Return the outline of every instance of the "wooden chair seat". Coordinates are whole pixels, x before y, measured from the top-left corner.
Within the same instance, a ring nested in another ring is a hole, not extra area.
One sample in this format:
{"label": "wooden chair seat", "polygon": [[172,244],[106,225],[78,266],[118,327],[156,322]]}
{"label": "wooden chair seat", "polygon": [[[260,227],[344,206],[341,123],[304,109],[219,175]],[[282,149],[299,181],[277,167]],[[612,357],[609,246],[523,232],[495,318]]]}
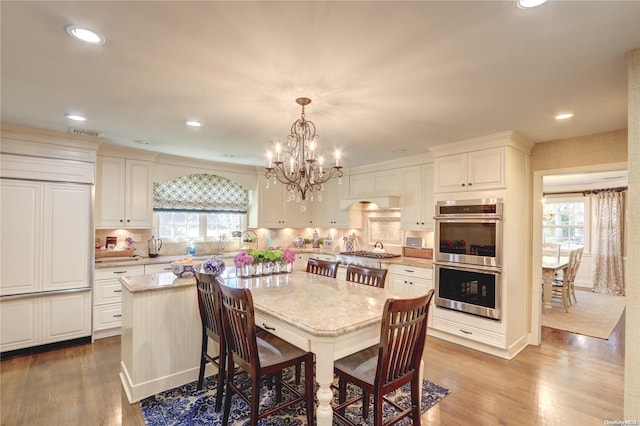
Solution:
{"label": "wooden chair seat", "polygon": [[[354,424],[344,416],[346,407],[362,399],[363,418],[368,418],[369,395],[373,395],[374,407],[374,419],[373,424],[377,426],[393,424],[406,417],[411,417],[414,425],[420,425],[420,404],[419,397],[421,384],[419,378],[420,365],[425,343],[429,305],[435,290],[430,290],[426,295],[412,299],[390,299],[386,301],[381,326],[381,338],[379,344],[368,348],[334,362],[334,372],[338,378],[338,403],[334,408],[334,416],[348,425]],[[384,396],[407,383],[411,383],[411,407],[404,408]],[[387,422],[383,423],[383,401],[385,401],[397,410],[398,414]],[[363,394],[346,401],[346,388],[349,381],[363,390]]]}
{"label": "wooden chair seat", "polygon": [[[236,393],[250,408],[250,425],[255,426],[259,420],[300,402],[305,402],[308,424],[312,426],[314,419],[314,401],[313,386],[314,382],[313,363],[313,354],[302,350],[266,331],[257,334],[252,296],[249,289],[237,289],[221,285],[222,301],[222,313],[225,339],[227,343],[227,366],[226,389],[222,424],[227,425],[229,421],[232,393]],[[277,406],[260,412],[259,402],[260,384],[263,379],[275,380]],[[305,363],[304,392],[300,393],[296,388],[282,380],[282,370],[288,367],[299,365]],[[246,390],[234,382],[234,363],[251,376],[250,396],[244,394]],[[281,403],[283,385],[295,396],[285,403]]]}

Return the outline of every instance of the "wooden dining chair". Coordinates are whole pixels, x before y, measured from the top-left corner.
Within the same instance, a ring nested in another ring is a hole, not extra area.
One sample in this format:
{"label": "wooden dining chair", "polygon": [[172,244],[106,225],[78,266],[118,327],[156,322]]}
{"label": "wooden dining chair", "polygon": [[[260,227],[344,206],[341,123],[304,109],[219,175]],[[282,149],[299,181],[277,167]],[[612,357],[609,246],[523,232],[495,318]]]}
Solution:
{"label": "wooden dining chair", "polygon": [[349,281],[381,288],[384,288],[385,279],[387,274],[387,269],[369,268],[351,264],[349,264],[346,273],[346,280]]}
{"label": "wooden dining chair", "polygon": [[[420,365],[425,344],[429,306],[434,293],[433,288],[425,295],[412,299],[387,299],[384,308],[381,327],[381,336],[379,344],[338,360],[334,364],[334,372],[338,379],[338,403],[334,408],[335,417],[349,425],[354,424],[345,417],[345,408],[362,398],[362,414],[365,419],[368,417],[369,395],[373,395],[374,421],[375,426],[394,424],[401,419],[410,416],[415,425],[420,425],[420,402],[419,398],[421,385],[419,378]],[[404,408],[384,396],[399,388],[410,382],[411,396],[411,406]],[[399,412],[393,419],[383,423],[383,401],[385,401]],[[348,381],[363,389],[362,395],[346,400],[346,389]]]}
{"label": "wooden dining chair", "polygon": [[561,250],[561,244],[553,243],[543,243],[542,246],[542,254],[543,256],[554,257],[558,259],[560,258]]}
{"label": "wooden dining chair", "polygon": [[577,303],[577,299],[575,293],[575,279],[577,275],[577,272],[580,266],[584,248],[580,248],[570,251],[569,262],[562,278],[554,279],[553,282],[553,295],[562,298],[563,304],[565,305],[565,309],[568,313],[568,307],[573,304],[571,300],[572,297],[575,303]]}
{"label": "wooden dining chair", "polygon": [[329,277],[336,278],[337,272],[338,262],[327,261],[313,258],[309,258],[307,262],[306,272]]}
{"label": "wooden dining chair", "polygon": [[[228,354],[227,367],[226,390],[222,424],[227,425],[229,421],[232,393],[236,393],[250,408],[250,425],[255,426],[258,420],[301,402],[305,402],[308,424],[313,426],[314,416],[314,399],[313,386],[314,382],[313,363],[313,354],[302,350],[266,331],[257,334],[252,294],[249,289],[236,289],[221,284],[222,302],[222,314]],[[275,379],[276,400],[279,404],[260,413],[260,384],[263,379]],[[299,365],[305,363],[304,386],[303,393],[282,379],[282,370],[288,367]],[[250,375],[250,395],[245,395],[246,389],[234,382],[234,363]],[[281,404],[283,386],[289,390],[294,397]]]}
{"label": "wooden dining chair", "polygon": [[[197,284],[198,296],[198,303],[202,326],[202,334],[201,357],[197,387],[198,391],[202,389],[206,364],[208,362],[216,366],[218,370],[217,387],[215,405],[215,411],[219,412],[221,407],[224,388],[226,357],[227,351],[224,333],[222,327],[222,313],[219,277],[194,271]],[[218,355],[213,355],[209,354],[208,347],[209,338],[218,343]]]}

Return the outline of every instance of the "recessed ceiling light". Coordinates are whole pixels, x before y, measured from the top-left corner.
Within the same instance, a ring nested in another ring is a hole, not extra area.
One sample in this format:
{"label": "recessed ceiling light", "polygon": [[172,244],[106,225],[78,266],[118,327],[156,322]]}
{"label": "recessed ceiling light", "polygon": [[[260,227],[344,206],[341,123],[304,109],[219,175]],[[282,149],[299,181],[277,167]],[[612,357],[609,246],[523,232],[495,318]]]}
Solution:
{"label": "recessed ceiling light", "polygon": [[68,34],[77,39],[86,43],[95,44],[102,44],[106,41],[102,36],[92,31],[85,28],[80,27],[76,25],[68,25],[64,28]]}
{"label": "recessed ceiling light", "polygon": [[82,116],[74,114],[66,114],[65,117],[71,120],[78,121],[86,121],[86,118]]}
{"label": "recessed ceiling light", "polygon": [[135,143],[143,145],[148,145],[149,143],[148,141],[144,140],[134,140]]}
{"label": "recessed ceiling light", "polygon": [[197,121],[189,120],[191,121],[186,121],[185,124],[192,127],[200,127],[201,125],[201,123]]}
{"label": "recessed ceiling light", "polygon": [[223,157],[228,158],[233,158],[236,156],[232,154],[224,154]]}
{"label": "recessed ceiling light", "polygon": [[555,119],[558,120],[565,120],[569,119],[573,117],[573,114],[571,113],[563,113],[555,116]]}
{"label": "recessed ceiling light", "polygon": [[523,9],[532,8],[539,6],[547,2],[547,0],[516,0],[516,4],[518,7]]}

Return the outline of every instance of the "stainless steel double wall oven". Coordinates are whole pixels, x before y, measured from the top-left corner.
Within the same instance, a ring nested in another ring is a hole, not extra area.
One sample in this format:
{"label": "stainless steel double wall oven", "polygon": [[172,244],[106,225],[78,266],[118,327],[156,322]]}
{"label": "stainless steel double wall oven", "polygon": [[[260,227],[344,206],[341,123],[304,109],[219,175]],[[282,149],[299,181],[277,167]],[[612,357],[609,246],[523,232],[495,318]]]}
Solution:
{"label": "stainless steel double wall oven", "polygon": [[436,207],[434,244],[435,248],[434,262],[435,274],[435,304],[440,307],[455,310],[496,320],[501,320],[502,227],[502,219],[503,204],[501,199],[478,199],[459,201],[439,201]]}

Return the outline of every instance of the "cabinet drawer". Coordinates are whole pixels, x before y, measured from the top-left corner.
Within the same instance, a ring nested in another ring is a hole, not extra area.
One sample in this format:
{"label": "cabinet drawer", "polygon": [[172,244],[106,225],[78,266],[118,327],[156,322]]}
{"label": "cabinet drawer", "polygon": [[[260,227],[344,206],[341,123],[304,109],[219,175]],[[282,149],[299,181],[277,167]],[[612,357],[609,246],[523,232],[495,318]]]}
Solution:
{"label": "cabinet drawer", "polygon": [[171,264],[169,263],[162,263],[164,264],[159,264],[145,265],[144,267],[144,271],[146,275],[155,273],[159,273],[171,271]]}
{"label": "cabinet drawer", "polygon": [[103,305],[94,307],[94,315],[93,317],[94,331],[111,328],[120,327],[121,325],[121,306],[118,302],[113,304]]}
{"label": "cabinet drawer", "polygon": [[388,267],[389,274],[397,274],[414,277],[427,279],[432,280],[432,269],[425,268],[412,266],[394,264],[390,264]]}
{"label": "cabinet drawer", "polygon": [[446,320],[435,316],[432,318],[433,322],[433,328],[454,335],[496,347],[504,349],[506,348],[506,337],[504,334],[496,333],[485,330],[475,327]]}
{"label": "cabinet drawer", "polygon": [[336,261],[336,259],[335,255],[327,254],[312,253],[309,257],[314,258],[320,260],[334,262]]}
{"label": "cabinet drawer", "polygon": [[115,279],[103,280],[95,282],[94,291],[94,304],[99,305],[111,303],[116,303],[121,301],[122,289],[122,285],[116,277]]}
{"label": "cabinet drawer", "polygon": [[309,340],[304,336],[299,334],[295,331],[288,328],[284,325],[257,315],[255,315],[255,321],[256,325],[292,344],[306,351],[310,350]]}
{"label": "cabinet drawer", "polygon": [[95,269],[94,279],[97,280],[116,278],[122,276],[136,276],[145,274],[145,265],[131,265],[129,266],[113,267],[103,268],[99,268]]}

